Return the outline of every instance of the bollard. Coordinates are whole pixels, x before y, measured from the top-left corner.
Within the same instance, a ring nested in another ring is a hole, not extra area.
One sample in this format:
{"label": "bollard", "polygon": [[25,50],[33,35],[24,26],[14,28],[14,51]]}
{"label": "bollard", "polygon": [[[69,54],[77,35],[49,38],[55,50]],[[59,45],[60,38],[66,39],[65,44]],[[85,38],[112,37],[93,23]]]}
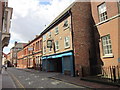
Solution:
{"label": "bollard", "polygon": [[113,68],[113,77],[115,83],[116,81],[116,74],[115,65]]}

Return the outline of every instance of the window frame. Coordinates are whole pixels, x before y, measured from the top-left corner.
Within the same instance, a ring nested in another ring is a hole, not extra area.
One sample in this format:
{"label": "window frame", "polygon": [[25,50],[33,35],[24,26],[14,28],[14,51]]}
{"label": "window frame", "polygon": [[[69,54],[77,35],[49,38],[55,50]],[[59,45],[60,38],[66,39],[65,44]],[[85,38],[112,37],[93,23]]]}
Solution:
{"label": "window frame", "polygon": [[48,38],[51,38],[52,36],[52,34],[50,30],[48,33]]}
{"label": "window frame", "polygon": [[[67,35],[64,39],[64,45],[65,49],[70,48],[70,37],[68,36]],[[68,37],[68,41],[66,42],[66,37],[67,39]],[[69,43],[68,44],[68,46],[66,46],[66,43]]]}
{"label": "window frame", "polygon": [[43,35],[43,42],[47,41],[46,40],[46,35]]}
{"label": "window frame", "polygon": [[101,37],[102,45],[103,58],[108,57],[113,57],[112,43],[111,42],[110,34],[106,35]]}
{"label": "window frame", "polygon": [[[56,26],[54,32],[55,30],[55,35],[59,34],[59,30],[58,26]],[[56,31],[57,31],[57,32],[56,33]]]}
{"label": "window frame", "polygon": [[[65,31],[68,27],[69,29],[69,23],[68,19],[65,19],[64,22],[64,24],[63,27]],[[67,21],[67,26],[65,26],[65,22]]]}
{"label": "window frame", "polygon": [[[108,19],[108,14],[107,14],[107,7],[106,7],[106,3],[105,2],[103,2],[97,6],[98,18],[100,23],[101,22],[104,21]],[[106,7],[106,11],[102,13],[100,13],[100,9],[98,8],[104,4],[105,4],[105,7]],[[104,15],[104,16],[101,17],[101,15]],[[101,18],[103,18],[101,19]],[[105,13],[106,13],[106,14]],[[105,15],[104,14],[105,14]],[[103,19],[103,20],[102,20]]]}
{"label": "window frame", "polygon": [[46,46],[44,46],[43,50],[43,54],[46,54]]}
{"label": "window frame", "polygon": [[[58,51],[59,50],[59,41],[56,41],[55,42],[55,51]],[[58,48],[56,48],[57,46]],[[57,45],[56,43],[57,42]]]}

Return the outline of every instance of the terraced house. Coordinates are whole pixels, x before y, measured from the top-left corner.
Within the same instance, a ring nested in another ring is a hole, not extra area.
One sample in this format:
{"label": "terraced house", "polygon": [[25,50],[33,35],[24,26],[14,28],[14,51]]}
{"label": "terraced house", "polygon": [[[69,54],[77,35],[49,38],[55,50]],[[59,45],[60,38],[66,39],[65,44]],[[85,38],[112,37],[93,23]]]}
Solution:
{"label": "terraced house", "polygon": [[18,67],[23,68],[29,68],[40,69],[41,67],[42,61],[41,63],[42,49],[42,40],[41,36],[36,36],[36,38],[28,43],[28,44],[24,46],[24,48],[20,51],[19,51],[17,55],[18,55]]}
{"label": "terraced house", "polygon": [[[120,23],[120,4],[117,2],[74,2],[57,17],[53,20],[49,26],[36,38],[26,45],[23,50],[18,53],[19,55],[22,51],[23,53],[23,57],[22,61],[28,62],[25,64],[20,64],[22,65],[26,65],[26,67],[30,66],[35,68],[37,64],[41,65],[42,63],[42,67],[41,67],[43,71],[52,72],[58,72],[62,73],[66,75],[77,76],[83,76],[94,75],[98,74],[102,72],[102,67],[117,66],[119,65],[120,52],[119,48],[120,40],[119,33],[120,27],[119,29]],[[32,51],[27,51],[32,47],[33,47]],[[31,60],[32,62],[33,63],[29,64]]]}

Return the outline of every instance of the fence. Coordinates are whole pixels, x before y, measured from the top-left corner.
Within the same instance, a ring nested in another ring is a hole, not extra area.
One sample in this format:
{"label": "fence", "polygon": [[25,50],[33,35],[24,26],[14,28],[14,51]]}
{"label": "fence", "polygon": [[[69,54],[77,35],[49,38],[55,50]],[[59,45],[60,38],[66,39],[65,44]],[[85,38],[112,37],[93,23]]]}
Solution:
{"label": "fence", "polygon": [[102,74],[103,78],[107,78],[112,81],[115,82],[119,82],[120,84],[120,66],[112,66],[108,67],[104,67],[100,68],[102,69]]}

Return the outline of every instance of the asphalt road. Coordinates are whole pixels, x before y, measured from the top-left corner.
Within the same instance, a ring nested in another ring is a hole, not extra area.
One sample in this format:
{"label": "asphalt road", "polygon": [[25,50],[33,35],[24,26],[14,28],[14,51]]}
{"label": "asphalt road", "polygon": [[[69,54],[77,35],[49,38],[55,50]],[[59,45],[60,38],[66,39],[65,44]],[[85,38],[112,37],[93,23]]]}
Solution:
{"label": "asphalt road", "polygon": [[72,84],[57,80],[49,78],[50,77],[54,76],[60,73],[54,73],[48,72],[50,73],[37,71],[33,72],[24,70],[13,68],[8,68],[7,73],[8,71],[8,73],[11,77],[15,83],[16,87],[19,88],[84,88],[86,87],[79,86]]}

